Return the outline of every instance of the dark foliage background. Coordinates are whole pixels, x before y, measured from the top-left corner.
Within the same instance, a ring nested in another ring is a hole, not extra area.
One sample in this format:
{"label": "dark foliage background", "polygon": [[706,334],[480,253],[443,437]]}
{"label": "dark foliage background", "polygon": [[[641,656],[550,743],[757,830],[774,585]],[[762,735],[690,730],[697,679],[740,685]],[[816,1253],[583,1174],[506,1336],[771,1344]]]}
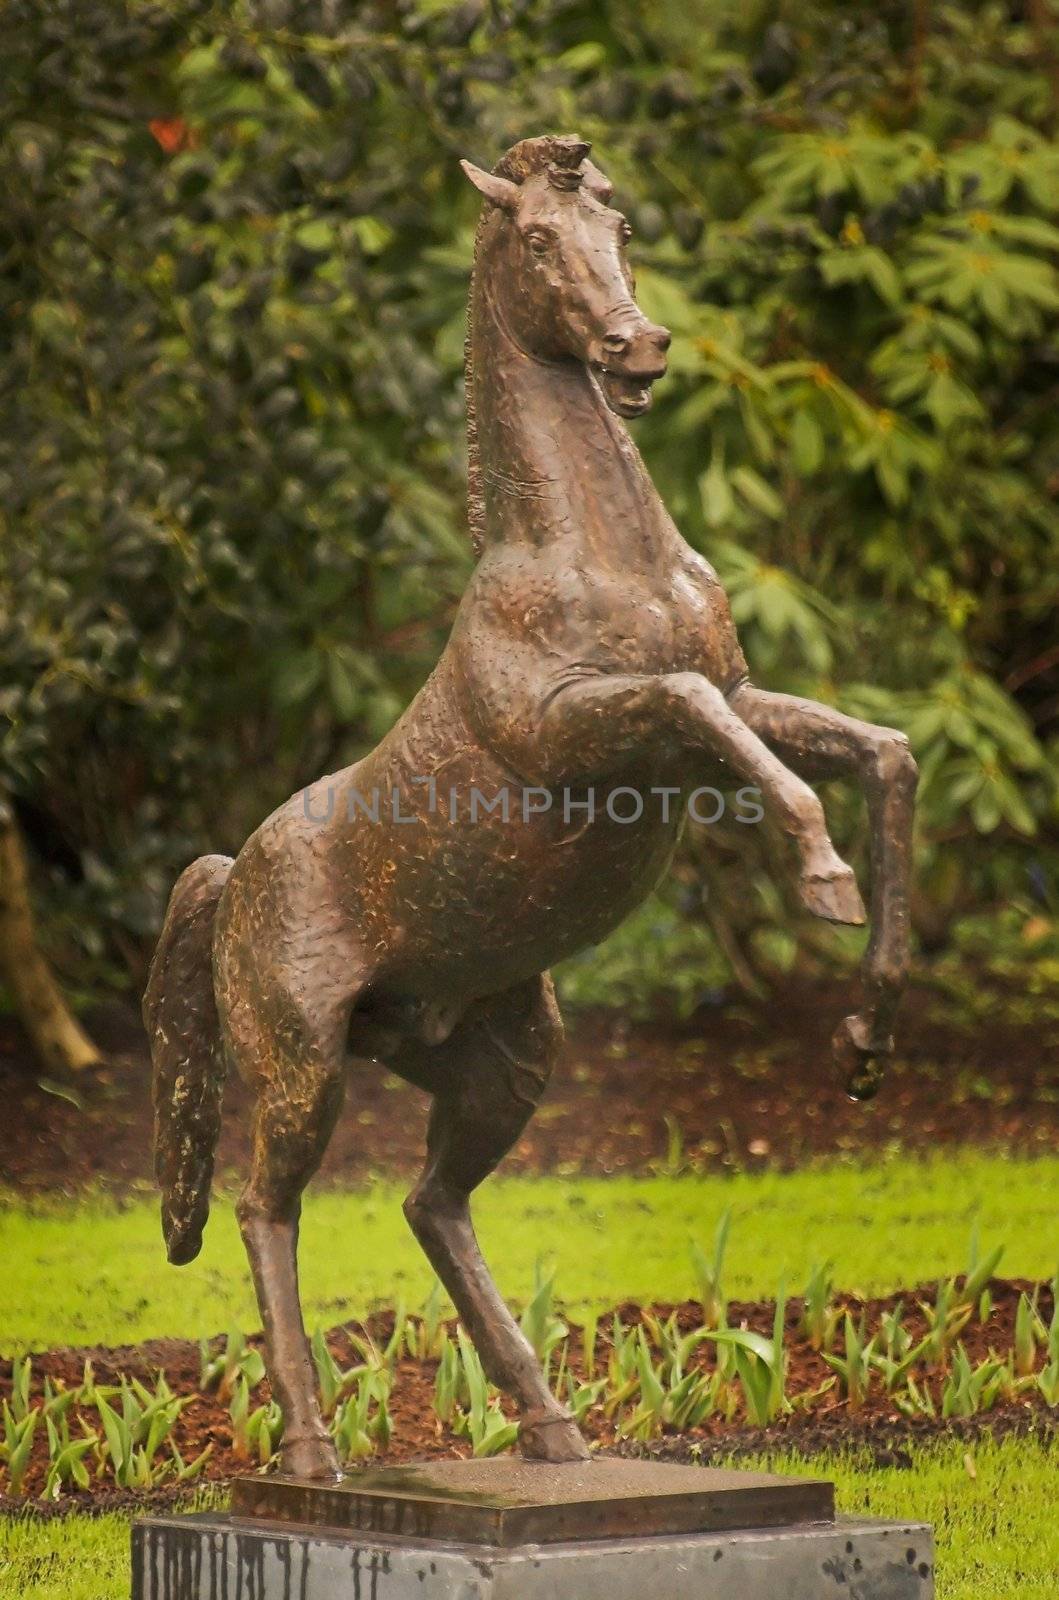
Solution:
{"label": "dark foliage background", "polygon": [[[0,435],[0,779],[33,850],[45,942],[68,978],[88,989],[139,981],[172,877],[200,849],[234,849],[270,808],[304,780],[356,757],[388,727],[435,659],[471,564],[463,511],[462,313],[478,198],[458,174],[461,154],[487,165],[526,132],[575,130],[591,140],[633,223],[640,303],[675,330],[671,374],[637,435],[681,528],[720,568],[756,675],[906,728],[923,768],[917,928],[928,949],[968,945],[1059,977],[1056,802],[1059,765],[1059,462],[1057,20],[1050,0],[788,4],[785,0],[513,0],[351,5],[333,0],[11,1],[2,11]],[[847,961],[848,943],[796,925],[763,833],[748,858],[720,832],[690,840],[672,886],[601,955],[569,970],[570,995],[630,1002],[664,989],[689,1006],[710,981],[757,985],[794,961]],[[836,796],[836,830],[854,853],[862,849],[860,808]]]}

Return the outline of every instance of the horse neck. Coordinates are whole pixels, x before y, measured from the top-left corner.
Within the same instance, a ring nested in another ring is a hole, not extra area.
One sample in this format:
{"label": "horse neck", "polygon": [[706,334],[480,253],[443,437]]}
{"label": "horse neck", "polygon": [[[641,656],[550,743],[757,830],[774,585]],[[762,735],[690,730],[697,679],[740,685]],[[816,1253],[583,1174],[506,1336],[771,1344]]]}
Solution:
{"label": "horse neck", "polygon": [[648,558],[658,544],[661,504],[641,458],[622,422],[608,409],[598,387],[582,364],[544,362],[522,350],[504,324],[496,292],[490,294],[488,276],[475,274],[467,352],[470,514],[476,545],[487,548],[498,543],[562,544],[587,549],[600,564],[623,564]]}

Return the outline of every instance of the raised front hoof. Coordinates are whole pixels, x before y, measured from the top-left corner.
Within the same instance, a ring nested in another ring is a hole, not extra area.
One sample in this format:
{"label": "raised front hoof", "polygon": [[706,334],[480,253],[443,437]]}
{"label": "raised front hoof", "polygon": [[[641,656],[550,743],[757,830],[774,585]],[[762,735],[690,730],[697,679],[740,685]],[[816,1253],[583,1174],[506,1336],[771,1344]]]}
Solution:
{"label": "raised front hoof", "polygon": [[519,1446],[524,1459],[552,1463],[586,1461],[590,1459],[589,1449],[573,1417],[562,1414],[536,1415],[522,1418],[519,1434]]}
{"label": "raised front hoof", "polygon": [[285,1475],[300,1480],[316,1482],[338,1482],[343,1476],[335,1449],[328,1438],[308,1437],[301,1439],[286,1441],[282,1444],[280,1454],[280,1471]]}
{"label": "raised front hoof", "polygon": [[881,1086],[885,1073],[886,1057],[893,1051],[892,1039],[872,1040],[868,1026],[861,1016],[853,1015],[845,1018],[833,1034],[832,1047],[834,1059],[845,1080],[846,1091],[851,1100],[862,1102],[875,1098]]}
{"label": "raised front hoof", "polygon": [[799,881],[800,894],[804,905],[813,915],[833,923],[849,925],[862,925],[866,919],[865,908],[852,870],[844,865],[838,871],[824,875],[803,875]]}

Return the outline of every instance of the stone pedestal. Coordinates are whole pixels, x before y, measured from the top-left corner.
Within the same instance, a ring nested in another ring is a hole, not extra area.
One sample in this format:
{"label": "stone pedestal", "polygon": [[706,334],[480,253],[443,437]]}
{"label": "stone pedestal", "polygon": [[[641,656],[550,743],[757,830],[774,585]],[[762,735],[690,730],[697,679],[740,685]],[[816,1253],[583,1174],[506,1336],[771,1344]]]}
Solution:
{"label": "stone pedestal", "polygon": [[207,1514],[146,1518],[133,1527],[133,1600],[933,1600],[933,1549],[929,1527],[833,1517],[831,1485],[818,1481],[615,1460],[557,1467],[506,1460],[487,1462],[454,1462],[353,1473],[338,1486],[304,1485],[280,1478],[238,1480],[230,1517]]}

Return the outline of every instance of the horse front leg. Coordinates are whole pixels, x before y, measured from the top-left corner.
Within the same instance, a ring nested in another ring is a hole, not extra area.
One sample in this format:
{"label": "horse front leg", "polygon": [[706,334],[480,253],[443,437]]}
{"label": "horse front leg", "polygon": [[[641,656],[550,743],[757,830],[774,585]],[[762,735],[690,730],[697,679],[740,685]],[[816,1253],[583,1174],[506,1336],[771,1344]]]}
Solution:
{"label": "horse front leg", "polygon": [[877,1092],[882,1076],[879,1059],[893,1052],[893,1023],[909,971],[910,933],[909,897],[917,768],[905,736],[897,730],[860,721],[816,702],[766,691],[745,683],[732,695],[732,704],[754,731],[797,769],[819,779],[853,772],[859,777],[866,798],[871,836],[871,933],[862,968],[866,1005],[841,1023],[832,1041],[836,1059],[848,1075],[849,1092],[855,1099],[869,1099]]}
{"label": "horse front leg", "polygon": [[701,674],[685,672],[654,676],[608,676],[576,679],[555,692],[547,703],[535,742],[533,781],[553,787],[572,781],[583,782],[612,773],[630,758],[680,746],[690,752],[708,752],[751,785],[758,787],[765,803],[797,851],[799,862],[798,886],[803,903],[813,914],[834,922],[860,924],[866,917],[853,872],[837,855],[829,837],[822,805],[813,790],[773,753],[719,689]]}

